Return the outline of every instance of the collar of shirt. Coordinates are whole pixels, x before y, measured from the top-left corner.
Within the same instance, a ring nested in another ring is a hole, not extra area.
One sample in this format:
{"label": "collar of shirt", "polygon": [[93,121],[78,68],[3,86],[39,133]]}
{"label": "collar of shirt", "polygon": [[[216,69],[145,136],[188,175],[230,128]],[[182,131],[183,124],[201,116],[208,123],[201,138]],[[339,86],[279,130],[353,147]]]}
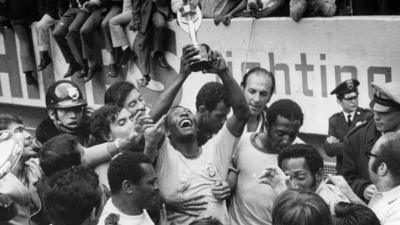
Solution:
{"label": "collar of shirt", "polygon": [[382,198],[386,203],[390,205],[392,202],[399,198],[400,198],[400,185],[399,185],[386,192],[379,192],[382,194]]}
{"label": "collar of shirt", "polygon": [[355,113],[356,113],[356,111],[350,112],[352,113],[347,113],[343,111],[344,116],[347,123],[348,117],[349,114],[351,117],[351,121],[353,121]]}

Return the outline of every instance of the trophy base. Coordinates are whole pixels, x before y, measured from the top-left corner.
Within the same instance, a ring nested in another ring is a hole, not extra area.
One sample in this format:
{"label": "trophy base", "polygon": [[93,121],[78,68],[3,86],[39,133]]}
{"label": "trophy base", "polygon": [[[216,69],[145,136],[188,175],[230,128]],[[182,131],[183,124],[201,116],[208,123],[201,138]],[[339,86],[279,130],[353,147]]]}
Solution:
{"label": "trophy base", "polygon": [[192,62],[189,66],[191,71],[196,72],[206,70],[208,67],[209,69],[209,64],[208,60],[207,60],[201,59],[203,60],[193,63]]}
{"label": "trophy base", "polygon": [[192,63],[189,66],[191,71],[196,72],[206,70],[210,67],[209,62],[209,57],[210,47],[205,44],[200,44],[198,48],[199,48],[200,53],[199,54],[200,61]]}

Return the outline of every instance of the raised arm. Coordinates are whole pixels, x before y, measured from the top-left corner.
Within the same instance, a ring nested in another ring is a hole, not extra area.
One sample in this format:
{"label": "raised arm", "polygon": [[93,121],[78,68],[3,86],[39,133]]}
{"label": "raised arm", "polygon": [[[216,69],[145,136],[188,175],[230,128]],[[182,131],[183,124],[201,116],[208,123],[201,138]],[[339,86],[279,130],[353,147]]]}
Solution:
{"label": "raised arm", "polygon": [[233,115],[229,118],[227,122],[227,126],[231,133],[237,137],[241,136],[245,125],[250,115],[250,112],[245,98],[242,90],[238,84],[233,77],[226,64],[221,54],[217,52],[213,52],[211,58],[211,69],[206,72],[216,73],[221,79],[233,110]]}
{"label": "raised arm", "polygon": [[199,50],[192,45],[187,45],[183,47],[180,67],[180,71],[178,76],[167,88],[163,93],[161,93],[157,101],[153,106],[150,112],[150,116],[152,117],[154,121],[158,121],[163,115],[167,113],[171,106],[176,95],[191,72],[189,68],[189,64],[198,60],[195,56],[199,54]]}

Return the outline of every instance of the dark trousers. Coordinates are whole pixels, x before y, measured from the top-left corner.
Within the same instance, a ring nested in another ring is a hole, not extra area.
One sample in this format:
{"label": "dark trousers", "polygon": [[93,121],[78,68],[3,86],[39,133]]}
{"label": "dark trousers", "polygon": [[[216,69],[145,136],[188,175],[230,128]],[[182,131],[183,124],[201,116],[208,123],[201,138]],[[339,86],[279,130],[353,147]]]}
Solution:
{"label": "dark trousers", "polygon": [[21,62],[23,72],[35,71],[35,57],[33,49],[33,45],[31,32],[30,23],[26,22],[12,21],[12,26],[17,37],[20,45],[19,51],[19,55]]}
{"label": "dark trousers", "polygon": [[77,14],[75,18],[69,27],[68,32],[66,36],[67,42],[76,62],[77,62],[82,66],[87,66],[86,59],[85,61],[82,52],[82,44],[80,34],[80,30],[83,25],[90,15],[90,13],[85,10],[80,10]]}
{"label": "dark trousers", "polygon": [[109,23],[111,18],[121,13],[122,9],[121,6],[112,6],[107,14],[104,18],[101,24],[101,28],[102,34],[104,37],[104,41],[106,49],[110,52],[114,51],[113,50],[113,47],[111,37]]}
{"label": "dark trousers", "polygon": [[150,73],[151,61],[151,57],[154,57],[155,53],[164,51],[166,48],[166,44],[168,40],[167,37],[167,28],[166,19],[163,14],[153,9],[153,13],[151,17],[151,23],[149,23],[148,27],[145,32],[138,32],[133,45],[133,49],[137,57],[137,65],[142,74],[146,75]]}
{"label": "dark trousers", "polygon": [[78,9],[80,8],[70,8],[65,12],[56,25],[54,29],[52,34],[53,34],[55,41],[58,45],[67,63],[71,64],[72,63],[77,63],[68,44],[66,37],[67,34],[70,26],[76,17],[76,16],[80,10]]}

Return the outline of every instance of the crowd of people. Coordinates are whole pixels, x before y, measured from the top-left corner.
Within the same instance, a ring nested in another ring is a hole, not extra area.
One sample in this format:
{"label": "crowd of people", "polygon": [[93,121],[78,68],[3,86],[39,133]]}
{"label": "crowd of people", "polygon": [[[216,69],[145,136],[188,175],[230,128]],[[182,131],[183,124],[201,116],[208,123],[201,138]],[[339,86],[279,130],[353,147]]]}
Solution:
{"label": "crowd of people", "polygon": [[183,48],[179,75],[150,109],[136,86],[126,81],[116,81],[106,90],[103,106],[95,110],[88,107],[79,87],[71,80],[59,80],[50,85],[46,93],[47,118],[37,127],[35,136],[26,131],[22,120],[16,115],[0,114],[0,147],[1,151],[0,186],[0,223],[20,225],[31,224],[75,225],[82,224],[114,225],[118,224],[223,225],[263,224],[282,225],[316,224],[321,225],[369,225],[373,224],[392,225],[400,223],[400,179],[400,101],[399,82],[373,83],[374,94],[368,110],[358,107],[358,81],[354,79],[344,81],[332,91],[343,110],[329,118],[329,133],[324,147],[330,156],[338,156],[337,174],[330,174],[324,179],[324,160],[319,150],[297,138],[304,116],[300,105],[289,99],[280,99],[268,105],[276,86],[274,74],[258,66],[246,72],[240,85],[234,79],[221,54],[211,50],[209,65],[205,72],[216,74],[222,82],[207,82],[196,95],[196,113],[180,105],[172,106],[174,98],[191,72],[190,65],[199,61],[199,50],[190,44]]}
{"label": "crowd of people", "polygon": [[[102,72],[103,64],[100,52],[102,48],[106,49],[105,53],[108,60],[104,73],[114,78],[119,75],[124,65],[130,60],[134,60],[143,76],[139,81],[139,85],[146,86],[150,80],[151,64],[153,60],[161,67],[166,68],[170,67],[165,58],[164,52],[168,43],[167,21],[175,19],[177,11],[185,4],[190,2],[199,6],[204,18],[213,18],[217,26],[220,22],[228,26],[232,17],[252,17],[256,18],[271,17],[289,17],[298,22],[302,17],[319,16],[354,15],[400,15],[400,3],[395,0],[220,0],[216,1],[204,0],[148,0],[144,1],[124,0],[0,0],[0,22],[3,26],[12,28],[15,32],[20,43],[19,54],[23,72],[29,85],[37,85],[37,71],[45,70],[52,63],[50,34],[54,39],[69,67],[63,76],[65,78],[75,75],[86,82]],[[35,20],[38,37],[37,45],[40,52],[40,58],[36,61],[33,47],[31,30],[32,24]],[[130,43],[127,32],[136,31],[134,42]]]}
{"label": "crowd of people", "polygon": [[[261,67],[252,68],[244,74],[240,85],[235,80],[220,52],[210,50],[209,65],[203,72],[216,74],[221,82],[209,82],[200,88],[195,100],[196,113],[172,102],[191,72],[191,65],[199,61],[199,51],[193,44],[183,47],[179,74],[160,95],[151,108],[146,103],[136,85],[126,81],[116,81],[106,90],[103,106],[95,110],[89,107],[78,85],[68,79],[57,80],[46,89],[46,105],[48,117],[37,126],[33,135],[26,130],[23,121],[16,115],[0,113],[0,224],[32,225],[126,225],[166,225],[299,225],[303,224],[314,225],[400,225],[400,114],[400,82],[372,83],[373,96],[368,109],[359,107],[358,79],[349,79],[339,84],[331,93],[336,96],[340,111],[329,118],[329,129],[323,148],[328,156],[336,158],[336,173],[324,177],[324,158],[316,147],[306,143],[297,137],[305,118],[300,104],[290,99],[280,99],[270,104],[276,85],[274,74]],[[188,0],[149,0],[143,1],[121,0],[0,0],[0,16],[2,24],[13,28],[20,42],[20,60],[28,84],[37,84],[36,71],[48,69],[52,62],[50,36],[51,34],[69,66],[63,78],[68,78],[76,74],[86,82],[102,70],[103,63],[99,53],[103,44],[110,60],[108,75],[113,78],[121,74],[121,66],[134,59],[144,77],[138,85],[146,85],[150,78],[150,66],[152,59],[161,67],[169,67],[164,55],[167,39],[167,23]],[[289,16],[297,21],[306,16],[362,15],[392,15],[400,13],[400,2],[393,0],[228,0],[193,0],[189,2],[200,6],[204,18],[213,18],[215,23],[228,25],[233,17],[256,17]],[[37,29],[40,60],[36,65],[31,37],[31,25],[35,20]],[[131,30],[137,32],[134,42],[130,43],[127,33]]]}

